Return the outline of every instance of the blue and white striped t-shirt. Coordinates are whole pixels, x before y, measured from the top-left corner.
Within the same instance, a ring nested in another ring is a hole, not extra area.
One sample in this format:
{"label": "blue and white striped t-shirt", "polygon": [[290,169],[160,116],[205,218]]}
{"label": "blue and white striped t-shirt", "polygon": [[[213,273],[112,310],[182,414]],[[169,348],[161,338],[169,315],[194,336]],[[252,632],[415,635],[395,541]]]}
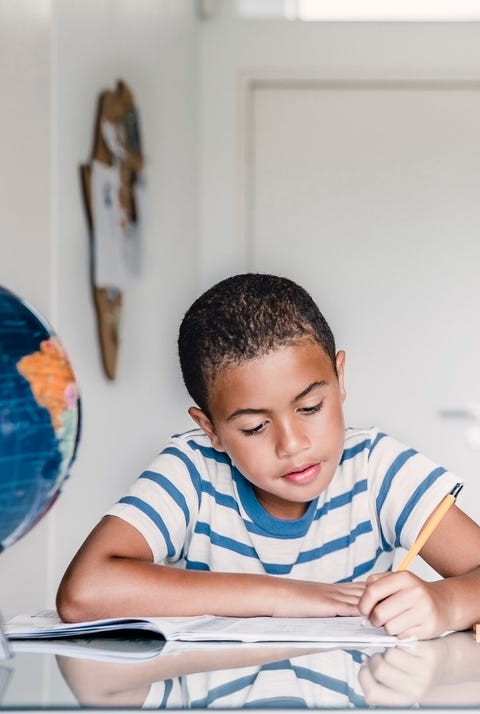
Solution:
{"label": "blue and white striped t-shirt", "polygon": [[330,583],[363,579],[372,572],[384,572],[392,566],[395,547],[410,548],[429,514],[459,480],[455,475],[375,428],[346,430],[344,450],[334,477],[326,490],[310,503],[304,515],[296,520],[283,520],[270,515],[258,501],[250,484],[234,466],[226,453],[215,451],[206,435],[199,428],[173,437],[166,447],[132,485],[127,494],[107,512],[125,520],[142,534],[151,548],[154,560],[187,569],[266,574]]}

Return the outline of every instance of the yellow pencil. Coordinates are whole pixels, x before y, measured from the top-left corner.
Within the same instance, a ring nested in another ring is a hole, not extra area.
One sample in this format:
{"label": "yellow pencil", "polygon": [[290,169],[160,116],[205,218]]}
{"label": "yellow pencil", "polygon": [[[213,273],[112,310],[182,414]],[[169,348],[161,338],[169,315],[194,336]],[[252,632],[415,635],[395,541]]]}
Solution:
{"label": "yellow pencil", "polygon": [[444,516],[455,501],[459,493],[463,487],[463,484],[457,483],[449,494],[445,496],[430,516],[421,530],[414,543],[396,569],[398,571],[406,570],[414,558],[419,552],[430,537]]}

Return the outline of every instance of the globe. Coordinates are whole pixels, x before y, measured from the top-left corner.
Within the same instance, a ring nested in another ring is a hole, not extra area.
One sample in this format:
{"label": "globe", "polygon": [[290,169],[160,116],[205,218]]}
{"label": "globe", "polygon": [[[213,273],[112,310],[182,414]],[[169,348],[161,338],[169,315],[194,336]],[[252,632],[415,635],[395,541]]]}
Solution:
{"label": "globe", "polygon": [[45,514],[56,500],[68,476],[76,454],[80,433],[80,403],[79,390],[72,367],[59,339],[50,325],[32,306],[9,290],[0,285],[0,551],[11,545],[28,532]]}

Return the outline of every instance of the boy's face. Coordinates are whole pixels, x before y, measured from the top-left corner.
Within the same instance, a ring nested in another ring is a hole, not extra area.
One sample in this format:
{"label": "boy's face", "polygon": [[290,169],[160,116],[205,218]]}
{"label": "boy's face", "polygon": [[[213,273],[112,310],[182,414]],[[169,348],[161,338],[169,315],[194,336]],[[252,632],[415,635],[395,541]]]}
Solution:
{"label": "boy's face", "polygon": [[345,396],[343,381],[345,352],[341,351],[336,356],[337,375],[326,352],[316,343],[305,341],[293,346],[283,347],[264,356],[227,369],[216,377],[211,386],[209,404],[211,419],[195,406],[189,410],[192,417],[208,435],[215,449],[226,452],[239,470],[252,484],[258,499],[269,513],[279,518],[292,519],[300,517],[305,511],[308,503],[328,487],[338,465],[344,445],[343,403]]}

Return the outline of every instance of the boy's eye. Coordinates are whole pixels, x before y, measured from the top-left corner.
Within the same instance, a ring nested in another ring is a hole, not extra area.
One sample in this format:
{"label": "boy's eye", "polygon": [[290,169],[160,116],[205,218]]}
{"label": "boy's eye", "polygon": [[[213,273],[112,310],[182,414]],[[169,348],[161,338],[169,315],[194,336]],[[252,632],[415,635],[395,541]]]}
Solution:
{"label": "boy's eye", "polygon": [[299,410],[301,413],[306,414],[311,414],[319,412],[322,408],[323,406],[323,401],[311,407],[304,407]]}
{"label": "boy's eye", "polygon": [[260,433],[265,427],[267,423],[267,421],[263,422],[257,426],[250,429],[242,429],[242,433],[243,432],[245,436],[251,436]]}

